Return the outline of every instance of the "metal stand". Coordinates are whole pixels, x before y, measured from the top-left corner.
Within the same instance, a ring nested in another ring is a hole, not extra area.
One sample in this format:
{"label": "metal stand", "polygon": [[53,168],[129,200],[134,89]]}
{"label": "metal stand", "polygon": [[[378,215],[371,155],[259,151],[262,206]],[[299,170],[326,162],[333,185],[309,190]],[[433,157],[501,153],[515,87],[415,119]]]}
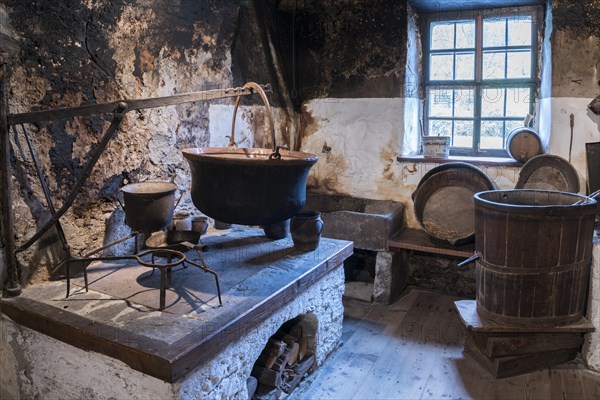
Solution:
{"label": "metal stand", "polygon": [[[71,257],[64,260],[58,265],[57,269],[64,264],[66,265],[67,285],[65,298],[69,297],[71,293],[71,264],[77,262],[81,262],[83,266],[84,288],[87,293],[89,290],[89,284],[87,272],[87,267],[89,263],[96,261],[105,261],[134,260],[139,264],[146,267],[152,268],[151,276],[157,267],[160,271],[160,289],[159,310],[164,310],[166,306],[166,289],[171,286],[173,268],[180,265],[185,268],[187,263],[213,275],[215,279],[219,303],[222,307],[222,301],[219,281],[217,273],[207,267],[205,262],[197,247],[187,247],[190,249],[194,248],[198,256],[200,263],[195,262],[187,259],[184,252],[167,247],[159,249],[151,249],[138,253],[138,237],[143,232],[134,232],[127,236],[94,250],[81,258]],[[134,237],[136,253],[131,255],[98,257],[91,257],[94,255],[108,248]],[[165,263],[156,262],[156,258],[160,258],[167,259]],[[147,256],[151,256],[151,262],[143,260]]]}

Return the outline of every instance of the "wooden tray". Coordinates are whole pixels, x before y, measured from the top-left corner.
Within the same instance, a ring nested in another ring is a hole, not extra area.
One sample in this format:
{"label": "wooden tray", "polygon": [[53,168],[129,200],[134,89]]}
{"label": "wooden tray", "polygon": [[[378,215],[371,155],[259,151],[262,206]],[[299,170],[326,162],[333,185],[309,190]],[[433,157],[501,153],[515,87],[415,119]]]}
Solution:
{"label": "wooden tray", "polygon": [[420,225],[434,241],[446,242],[452,245],[462,245],[473,241],[475,230],[473,195],[478,192],[496,189],[495,185],[485,173],[478,168],[469,164],[457,162],[444,164],[429,171],[421,180],[413,195],[415,216]]}
{"label": "wooden tray", "polygon": [[544,154],[533,157],[525,163],[520,173],[515,189],[530,189],[553,190],[575,193],[578,193],[580,188],[578,175],[575,169],[567,160],[555,155]]}

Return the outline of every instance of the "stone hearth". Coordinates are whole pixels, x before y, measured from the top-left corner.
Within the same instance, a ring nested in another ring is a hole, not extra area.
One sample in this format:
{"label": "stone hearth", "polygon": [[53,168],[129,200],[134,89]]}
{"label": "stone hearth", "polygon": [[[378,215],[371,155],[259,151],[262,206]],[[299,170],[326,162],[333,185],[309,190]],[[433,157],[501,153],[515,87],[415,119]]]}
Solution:
{"label": "stone hearth", "polygon": [[[309,315],[317,321],[314,349],[316,364],[320,365],[340,341],[343,313],[342,299],[344,284],[343,262],[352,252],[352,243],[323,238],[318,250],[306,253],[295,251],[290,238],[274,241],[265,240],[260,229],[237,228],[203,240],[209,249],[205,257],[207,264],[219,274],[224,306],[218,307],[211,278],[200,270],[173,273],[173,286],[167,293],[167,307],[162,313],[148,303],[158,301],[158,288],[136,287],[140,279],[129,280],[132,291],[129,296],[115,295],[118,285],[103,285],[101,281],[129,277],[138,266],[125,265],[120,268],[103,264],[90,266],[90,292],[80,290],[65,300],[65,282],[52,282],[27,289],[20,297],[0,300],[2,306],[0,352],[3,356],[0,368],[12,377],[13,390],[25,398],[52,396],[65,399],[154,398],[171,399],[222,398],[247,398],[246,382],[254,364],[268,340],[284,323],[300,315]],[[154,292],[151,300],[144,298],[142,292]],[[194,272],[197,276],[199,284],[189,278]],[[184,275],[189,283],[181,285]]]}

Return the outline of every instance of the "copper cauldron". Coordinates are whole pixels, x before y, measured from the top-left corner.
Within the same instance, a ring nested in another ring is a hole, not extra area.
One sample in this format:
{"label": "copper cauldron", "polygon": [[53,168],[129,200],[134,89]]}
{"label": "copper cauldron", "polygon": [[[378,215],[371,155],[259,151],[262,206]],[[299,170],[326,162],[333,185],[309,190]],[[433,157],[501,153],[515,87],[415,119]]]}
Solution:
{"label": "copper cauldron", "polygon": [[265,94],[259,85],[251,82],[243,86],[252,88],[259,93],[266,106],[274,149],[254,148],[237,148],[234,140],[235,118],[240,97],[235,106],[229,147],[221,148],[191,148],[183,150],[183,155],[189,163],[191,172],[191,195],[194,205],[203,213],[219,221],[245,225],[269,225],[285,221],[302,210],[306,200],[306,182],[310,169],[317,161],[317,157],[312,154],[296,151],[281,150],[282,146],[276,146],[274,128],[270,107]]}

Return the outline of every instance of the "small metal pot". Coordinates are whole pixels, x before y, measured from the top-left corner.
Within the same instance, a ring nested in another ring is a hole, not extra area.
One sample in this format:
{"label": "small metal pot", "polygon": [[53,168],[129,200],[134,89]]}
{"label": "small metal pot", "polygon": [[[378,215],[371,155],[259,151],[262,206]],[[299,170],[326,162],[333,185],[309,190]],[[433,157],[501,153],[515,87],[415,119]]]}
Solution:
{"label": "small metal pot", "polygon": [[324,224],[320,216],[322,215],[317,211],[306,211],[293,216],[290,223],[290,229],[293,242],[295,248],[301,251],[314,251],[319,245],[321,235]]}
{"label": "small metal pot", "polygon": [[128,226],[134,231],[153,232],[165,229],[172,220],[175,206],[175,193],[177,186],[170,182],[145,182],[129,184],[120,189],[123,195],[124,204],[122,204],[126,216],[125,221]]}

